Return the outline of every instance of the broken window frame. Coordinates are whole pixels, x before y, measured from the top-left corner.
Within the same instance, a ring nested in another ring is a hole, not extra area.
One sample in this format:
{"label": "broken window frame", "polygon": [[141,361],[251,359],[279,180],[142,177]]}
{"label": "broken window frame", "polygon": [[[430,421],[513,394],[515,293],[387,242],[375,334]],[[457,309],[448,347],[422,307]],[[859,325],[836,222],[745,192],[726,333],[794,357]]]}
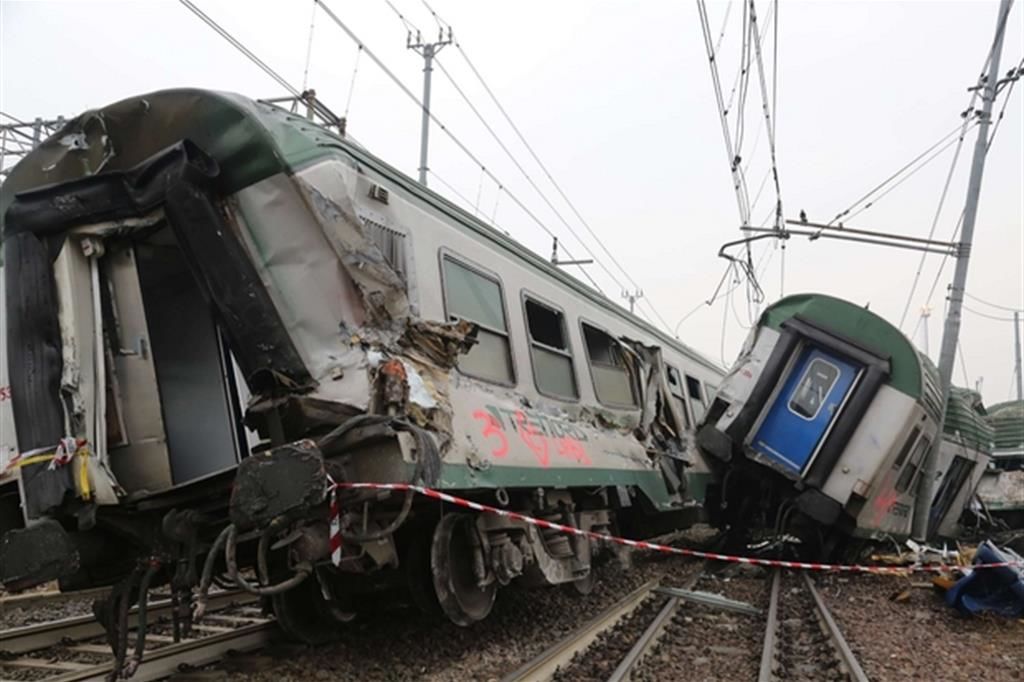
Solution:
{"label": "broken window frame", "polygon": [[[460,361],[455,368],[462,374],[492,384],[510,387],[515,387],[518,382],[518,371],[515,351],[513,347],[508,308],[505,298],[505,288],[500,276],[475,264],[447,249],[443,248],[439,250],[439,270],[445,319],[449,321],[465,320],[477,326],[482,331],[503,338],[506,345],[508,365],[511,376],[510,381],[504,381],[472,372],[465,369]],[[447,261],[497,285],[505,330],[501,330],[484,323],[454,313],[450,310],[448,284],[445,267]]]}
{"label": "broken window frame", "polygon": [[684,384],[683,374],[679,369],[672,365],[665,363],[666,371],[666,378],[672,399],[676,401],[676,405],[681,412],[684,422],[684,426],[687,430],[693,428],[693,417],[690,410]]}
{"label": "broken window frame", "polygon": [[[530,349],[530,363],[536,389],[541,394],[564,402],[578,402],[580,398],[580,388],[576,370],[569,327],[564,310],[550,303],[525,289],[521,293],[521,298],[524,324]],[[558,355],[568,360],[573,390],[574,394],[570,396],[546,389],[542,385],[541,378],[538,374],[535,353],[537,349]],[[562,335],[566,348],[562,349],[548,345],[541,341],[534,339],[530,324],[529,303],[543,308],[558,316],[561,326]]]}
{"label": "broken window frame", "polygon": [[[640,405],[633,379],[626,364],[626,353],[620,341],[604,328],[580,317],[579,324],[579,329],[587,359],[588,369],[595,398],[600,404],[616,409],[637,409]],[[625,378],[631,398],[631,403],[622,403],[602,399],[598,389],[598,384],[594,371],[595,366],[600,368],[620,370]],[[618,354],[620,364],[611,364],[604,362],[594,362],[587,337],[588,328],[608,338],[613,345],[611,346]]]}
{"label": "broken window frame", "polygon": [[[695,425],[700,422],[707,408],[707,403],[704,388],[700,380],[687,373],[683,373],[684,386],[691,412],[691,417]],[[693,395],[693,387],[696,387],[697,395]],[[693,403],[697,400],[697,406]]]}
{"label": "broken window frame", "polygon": [[899,493],[903,493],[914,490],[918,479],[921,474],[921,470],[924,458],[931,444],[930,440],[927,436],[922,434],[919,438],[905,464],[896,480],[894,487],[895,491]]}

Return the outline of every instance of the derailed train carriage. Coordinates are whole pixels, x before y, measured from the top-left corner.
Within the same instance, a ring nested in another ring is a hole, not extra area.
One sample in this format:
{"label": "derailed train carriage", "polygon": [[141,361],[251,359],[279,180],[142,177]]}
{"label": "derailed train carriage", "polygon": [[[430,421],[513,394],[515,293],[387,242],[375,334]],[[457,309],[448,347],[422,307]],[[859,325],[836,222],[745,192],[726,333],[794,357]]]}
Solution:
{"label": "derailed train carriage", "polygon": [[[175,89],[132,98],[79,116],[17,164],[2,187],[9,363],[25,529],[8,529],[0,542],[0,580],[13,590],[57,578],[65,588],[116,582],[123,586],[100,614],[109,623],[151,584],[167,580],[183,604],[199,581],[205,589],[219,573],[271,598],[279,621],[293,634],[315,642],[350,617],[359,594],[400,586],[418,603],[466,626],[488,615],[498,587],[512,581],[589,587],[594,546],[499,516],[466,514],[409,493],[341,489],[341,560],[331,561],[327,482],[417,483],[576,527],[644,537],[693,521],[706,478],[689,436],[721,369],[338,134],[273,105],[223,93]],[[257,571],[259,584],[241,577],[248,566]]]}
{"label": "derailed train carriage", "polygon": [[957,534],[960,515],[972,496],[988,463],[992,436],[976,394],[955,388],[948,402],[944,433],[938,436],[941,404],[937,369],[897,328],[866,308],[823,294],[804,294],[785,297],[764,311],[735,363],[721,383],[697,435],[698,445],[721,475],[707,499],[708,514],[721,525],[767,528],[802,540],[809,555],[833,557],[858,550],[860,539],[903,538],[911,532],[916,495],[926,452],[941,437],[936,493],[930,508],[930,526],[946,537]]}
{"label": "derailed train carriage", "polygon": [[976,492],[987,516],[1002,522],[1012,529],[1024,529],[1024,400],[1015,400],[994,405],[987,409],[987,419],[994,432],[994,445],[990,465]]}

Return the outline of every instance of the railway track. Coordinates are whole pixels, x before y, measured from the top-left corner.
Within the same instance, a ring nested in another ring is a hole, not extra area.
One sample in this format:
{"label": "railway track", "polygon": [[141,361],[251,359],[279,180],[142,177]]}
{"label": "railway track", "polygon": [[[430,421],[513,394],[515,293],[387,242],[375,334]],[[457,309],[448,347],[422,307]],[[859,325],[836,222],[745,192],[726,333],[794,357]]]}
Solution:
{"label": "railway track", "polygon": [[[148,609],[150,627],[147,631],[145,656],[131,679],[140,681],[158,680],[185,668],[193,668],[216,662],[232,651],[251,651],[269,643],[276,630],[275,623],[263,615],[257,605],[257,598],[242,592],[226,591],[210,595],[210,610],[201,622],[193,624],[191,635],[176,642],[166,621],[172,607],[170,600],[152,602]],[[102,627],[90,616],[80,616],[12,629],[0,633],[0,682],[19,682],[25,680],[44,682],[80,682],[106,680],[114,668],[113,658]],[[137,614],[134,608],[129,617],[129,627],[135,627]],[[134,642],[135,634],[132,630],[128,640]]]}
{"label": "railway track", "polygon": [[[805,574],[784,574],[777,570],[773,576],[758,682],[773,682],[777,680],[831,680],[855,682],[867,682],[868,679],[809,575]],[[785,598],[779,599],[784,592]]]}
{"label": "railway track", "polygon": [[[732,588],[729,580],[718,580],[703,567],[675,588],[662,587],[655,582],[647,583],[504,678],[502,682],[584,678],[623,682],[630,680],[725,679],[748,680],[756,677],[758,681],[797,680],[867,682],[865,675],[808,575],[775,572],[770,579],[736,578]],[[715,591],[734,592],[725,596],[696,589],[717,580]],[[717,667],[727,661],[729,668]]]}

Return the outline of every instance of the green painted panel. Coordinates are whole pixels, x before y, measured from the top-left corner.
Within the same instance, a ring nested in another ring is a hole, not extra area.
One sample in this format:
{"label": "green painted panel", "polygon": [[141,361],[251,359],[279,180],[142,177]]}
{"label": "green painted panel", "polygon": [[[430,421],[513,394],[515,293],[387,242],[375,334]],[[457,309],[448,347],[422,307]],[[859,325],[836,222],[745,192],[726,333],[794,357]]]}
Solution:
{"label": "green painted panel", "polygon": [[888,382],[892,387],[916,399],[920,399],[922,394],[922,362],[916,349],[899,329],[881,317],[867,309],[837,298],[821,294],[799,294],[783,298],[765,310],[761,317],[760,323],[778,330],[784,321],[799,315],[829,331],[854,341],[859,344],[891,358],[891,372]]}
{"label": "green painted panel", "polygon": [[494,466],[481,470],[466,466],[447,464],[443,466],[439,488],[452,490],[477,488],[586,487],[623,485],[638,487],[655,507],[661,509],[674,509],[673,502],[660,472],[655,470],[605,469],[582,467],[564,468],[514,467]]}
{"label": "green painted panel", "polygon": [[944,433],[954,437],[954,441],[985,453],[991,453],[995,430],[985,417],[980,394],[972,390],[952,386],[948,402],[944,424]]}
{"label": "green painted panel", "polygon": [[1000,451],[1014,451],[1024,449],[1024,401],[1016,400],[1001,403],[991,406],[988,410],[988,421],[994,429],[995,450]]}

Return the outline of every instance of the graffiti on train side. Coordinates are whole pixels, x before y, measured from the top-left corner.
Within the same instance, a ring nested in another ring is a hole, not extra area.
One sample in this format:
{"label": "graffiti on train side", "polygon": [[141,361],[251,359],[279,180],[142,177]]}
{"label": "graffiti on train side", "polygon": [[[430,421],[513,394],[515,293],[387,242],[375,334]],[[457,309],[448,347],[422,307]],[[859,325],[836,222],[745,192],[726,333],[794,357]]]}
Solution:
{"label": "graffiti on train side", "polygon": [[546,468],[551,465],[552,456],[588,466],[592,464],[585,445],[589,435],[579,427],[567,421],[535,412],[486,405],[472,413],[472,418],[480,423],[480,434],[491,446],[490,454],[496,458],[504,458],[509,454],[510,438],[517,438],[532,452],[540,466]]}

